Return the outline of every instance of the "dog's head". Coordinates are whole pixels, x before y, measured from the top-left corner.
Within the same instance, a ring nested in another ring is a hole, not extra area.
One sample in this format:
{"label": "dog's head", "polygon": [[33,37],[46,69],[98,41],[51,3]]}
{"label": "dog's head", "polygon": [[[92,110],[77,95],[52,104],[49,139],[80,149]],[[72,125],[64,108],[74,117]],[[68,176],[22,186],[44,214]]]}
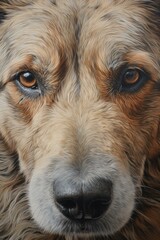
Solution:
{"label": "dog's head", "polygon": [[158,153],[159,143],[158,144],[160,99],[160,52],[159,29],[160,19],[158,11],[160,7],[159,1],[106,0],[98,1],[53,1],[49,0],[23,1],[14,0],[0,2],[0,102],[0,133],[13,151],[16,151],[19,157],[19,165],[28,182],[28,194],[32,215],[41,228],[51,233],[70,234],[110,235],[122,228],[129,220],[136,206],[136,199],[139,193],[144,170],[144,164],[147,157],[152,157]]}

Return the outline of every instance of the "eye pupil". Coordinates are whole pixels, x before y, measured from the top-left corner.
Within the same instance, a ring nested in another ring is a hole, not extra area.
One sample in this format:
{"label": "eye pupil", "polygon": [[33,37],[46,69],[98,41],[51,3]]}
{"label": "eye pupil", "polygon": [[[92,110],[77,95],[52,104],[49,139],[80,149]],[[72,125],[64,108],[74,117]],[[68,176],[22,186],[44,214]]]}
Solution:
{"label": "eye pupil", "polygon": [[25,74],[24,72],[22,76],[25,78],[26,78],[27,81],[32,82],[34,78],[34,76],[29,72],[25,72]]}

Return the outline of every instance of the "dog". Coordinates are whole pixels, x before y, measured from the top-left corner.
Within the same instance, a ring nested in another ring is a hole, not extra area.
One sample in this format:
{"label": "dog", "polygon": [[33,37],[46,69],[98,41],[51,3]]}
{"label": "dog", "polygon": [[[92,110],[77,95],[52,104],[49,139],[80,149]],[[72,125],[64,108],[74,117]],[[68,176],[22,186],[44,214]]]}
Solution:
{"label": "dog", "polygon": [[0,240],[7,240],[74,240],[104,240],[160,240],[160,127],[160,0],[153,0],[47,0],[0,0],[0,7],[0,185]]}

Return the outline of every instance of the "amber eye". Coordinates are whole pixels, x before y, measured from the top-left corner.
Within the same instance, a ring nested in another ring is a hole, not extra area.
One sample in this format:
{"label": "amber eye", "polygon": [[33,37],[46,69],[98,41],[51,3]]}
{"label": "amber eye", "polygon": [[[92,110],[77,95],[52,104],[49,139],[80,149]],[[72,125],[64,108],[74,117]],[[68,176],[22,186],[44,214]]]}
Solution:
{"label": "amber eye", "polygon": [[140,78],[140,71],[137,69],[128,69],[125,73],[123,79],[123,84],[127,85],[134,84],[138,82]]}
{"label": "amber eye", "polygon": [[24,72],[20,72],[14,75],[12,79],[18,88],[21,92],[23,94],[27,96],[27,97],[34,98],[38,97],[43,94],[42,86],[41,81],[41,76],[38,76],[40,75],[31,71],[22,71]]}
{"label": "amber eye", "polygon": [[21,85],[22,85],[27,88],[31,88],[33,89],[37,88],[37,80],[33,73],[32,73],[28,71],[20,73],[18,77],[20,79],[18,79]]}
{"label": "amber eye", "polygon": [[135,92],[139,90],[150,78],[150,74],[146,71],[137,67],[129,67],[121,72],[120,75],[119,82],[120,86],[119,88],[119,92]]}

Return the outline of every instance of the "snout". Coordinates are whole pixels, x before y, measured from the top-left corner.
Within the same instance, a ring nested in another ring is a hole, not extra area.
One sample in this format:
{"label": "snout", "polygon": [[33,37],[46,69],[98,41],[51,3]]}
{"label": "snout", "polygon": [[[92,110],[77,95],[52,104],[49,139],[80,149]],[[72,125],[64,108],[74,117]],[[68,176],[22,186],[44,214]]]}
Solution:
{"label": "snout", "polygon": [[86,158],[82,165],[82,163],[78,161],[73,162],[68,157],[52,159],[52,163],[44,168],[36,169],[33,173],[29,188],[29,198],[32,214],[35,220],[41,228],[49,232],[59,234],[74,234],[105,235],[107,236],[119,230],[130,218],[134,208],[135,190],[134,184],[131,177],[128,169],[121,166],[120,162],[116,157],[99,153]]}
{"label": "snout", "polygon": [[71,220],[76,221],[80,221],[100,219],[107,211],[111,203],[112,199],[112,182],[108,180],[100,178],[94,178],[91,183],[89,182],[82,183],[75,187],[72,181],[72,179],[67,182],[55,181],[54,188],[54,197],[55,203],[60,212],[66,217]]}

